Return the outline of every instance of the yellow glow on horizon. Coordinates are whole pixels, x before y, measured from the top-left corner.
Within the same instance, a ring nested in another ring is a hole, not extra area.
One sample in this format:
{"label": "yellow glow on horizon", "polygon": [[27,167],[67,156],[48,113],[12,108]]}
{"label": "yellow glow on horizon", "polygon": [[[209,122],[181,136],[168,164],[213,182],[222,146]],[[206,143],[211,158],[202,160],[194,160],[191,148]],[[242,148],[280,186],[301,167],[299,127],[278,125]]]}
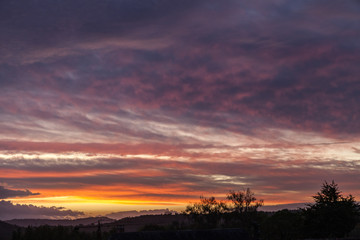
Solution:
{"label": "yellow glow on horizon", "polygon": [[[193,201],[183,202],[161,202],[155,201],[133,200],[120,200],[102,199],[98,199],[74,196],[59,196],[55,197],[41,197],[35,198],[13,199],[6,199],[16,204],[24,204],[29,205],[29,204],[40,207],[64,207],[64,210],[80,211],[85,213],[85,215],[79,217],[95,216],[104,215],[116,212],[129,211],[134,211],[162,209],[168,209],[180,212],[184,210],[188,204],[191,204],[199,201],[199,198]],[[279,201],[277,200],[272,200],[268,201],[265,201],[264,206],[273,206],[285,204],[296,204],[297,202],[286,200]],[[298,204],[302,204],[310,201],[303,201]]]}
{"label": "yellow glow on horizon", "polygon": [[85,215],[103,215],[119,211],[142,210],[163,209],[167,208],[179,211],[184,210],[187,203],[175,202],[161,202],[157,201],[137,200],[124,200],[102,199],[89,198],[85,197],[71,196],[58,196],[56,197],[39,197],[19,199],[18,198],[10,199],[6,199],[16,204],[24,204],[29,205],[29,204],[40,207],[42,206],[47,207],[59,206],[75,211],[80,211],[85,212]]}

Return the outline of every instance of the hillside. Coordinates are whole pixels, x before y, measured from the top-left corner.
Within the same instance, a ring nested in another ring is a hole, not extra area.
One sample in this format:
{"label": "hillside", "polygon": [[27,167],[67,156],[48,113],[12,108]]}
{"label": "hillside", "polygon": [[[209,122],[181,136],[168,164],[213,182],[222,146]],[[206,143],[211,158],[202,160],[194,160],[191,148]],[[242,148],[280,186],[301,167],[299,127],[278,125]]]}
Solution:
{"label": "hillside", "polygon": [[11,224],[1,221],[0,222],[0,240],[7,240],[11,239],[13,231],[17,229],[17,227]]}
{"label": "hillside", "polygon": [[93,224],[96,225],[99,220],[102,224],[107,223],[109,223],[115,221],[115,220],[105,217],[92,217],[88,218],[83,218],[72,220],[61,220],[41,219],[15,219],[6,221],[7,223],[15,225],[22,227],[33,226],[39,226],[43,225],[56,226],[60,225],[65,226],[89,225]]}
{"label": "hillside", "polygon": [[187,217],[181,214],[172,215],[168,214],[170,215],[145,215],[136,217],[132,217],[124,218],[114,222],[108,224],[104,224],[102,228],[107,230],[110,229],[120,226],[124,227],[124,231],[127,232],[134,232],[138,231],[147,225],[157,225],[161,226],[170,225],[172,224],[179,225],[183,223],[187,223],[188,220]]}

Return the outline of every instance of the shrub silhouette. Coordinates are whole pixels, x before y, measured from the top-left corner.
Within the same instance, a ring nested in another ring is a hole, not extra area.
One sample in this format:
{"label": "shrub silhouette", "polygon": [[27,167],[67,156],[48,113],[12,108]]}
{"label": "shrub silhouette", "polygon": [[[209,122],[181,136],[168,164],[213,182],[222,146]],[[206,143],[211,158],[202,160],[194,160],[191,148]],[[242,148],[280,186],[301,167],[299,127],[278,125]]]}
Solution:
{"label": "shrub silhouette", "polygon": [[344,197],[339,189],[337,184],[333,181],[330,184],[325,181],[322,186],[320,191],[312,198],[315,200],[315,204],[310,204],[303,212],[305,218],[304,225],[304,232],[306,237],[324,238],[339,237],[343,237],[355,227],[360,209],[353,196],[351,195]]}
{"label": "shrub silhouette", "polygon": [[240,213],[252,212],[256,212],[259,207],[263,205],[263,200],[255,201],[257,200],[254,193],[248,188],[246,190],[242,191],[234,192],[236,191],[230,191],[228,195],[227,194],[227,199],[231,201],[232,205],[229,209],[233,212]]}
{"label": "shrub silhouette", "polygon": [[253,192],[248,188],[243,191],[230,191],[227,196],[228,202],[218,201],[214,197],[206,198],[202,196],[200,198],[200,202],[187,206],[184,213],[190,215],[193,221],[193,228],[209,228],[222,227],[241,228],[249,233],[250,236],[255,237],[258,235],[258,230],[257,209],[264,203],[260,199],[258,202]]}
{"label": "shrub silhouette", "polygon": [[222,214],[226,213],[228,210],[226,203],[222,202],[223,201],[218,201],[213,197],[208,198],[201,196],[199,203],[195,203],[186,207],[185,214],[189,214],[194,220],[195,228],[213,228],[217,227],[222,218]]}
{"label": "shrub silhouette", "polygon": [[263,200],[257,200],[254,193],[248,188],[243,191],[230,191],[226,198],[231,202],[228,206],[229,212],[226,219],[226,225],[230,227],[238,227],[242,228],[247,231],[252,238],[257,238],[259,234],[259,222],[257,210],[259,207],[263,205]]}

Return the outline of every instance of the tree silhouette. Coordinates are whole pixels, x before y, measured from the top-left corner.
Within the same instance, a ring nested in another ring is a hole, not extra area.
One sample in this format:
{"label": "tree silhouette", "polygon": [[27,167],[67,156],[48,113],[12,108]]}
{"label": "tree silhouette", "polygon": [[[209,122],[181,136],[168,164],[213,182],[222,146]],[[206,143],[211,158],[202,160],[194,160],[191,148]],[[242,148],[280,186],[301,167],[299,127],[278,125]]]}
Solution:
{"label": "tree silhouette", "polygon": [[217,227],[218,224],[221,219],[221,214],[225,213],[227,210],[227,206],[224,202],[215,200],[215,197],[206,198],[202,196],[200,198],[200,203],[195,203],[187,206],[185,212],[185,214],[189,214],[193,219],[196,225],[196,227],[201,228],[212,228]]}
{"label": "tree silhouette", "polygon": [[230,212],[227,216],[227,225],[233,227],[239,227],[245,229],[249,233],[252,238],[257,238],[259,233],[258,218],[257,209],[263,205],[263,200],[257,200],[254,193],[248,188],[242,191],[230,191],[226,198],[232,203],[228,206]]}
{"label": "tree silhouette", "polygon": [[227,199],[231,201],[233,205],[232,207],[232,211],[239,213],[248,212],[255,212],[258,208],[259,207],[263,205],[263,200],[255,201],[257,200],[254,193],[248,188],[246,190],[242,191],[234,192],[236,191],[230,191],[228,195],[227,194]]}
{"label": "tree silhouette", "polygon": [[360,209],[353,196],[351,195],[344,197],[339,189],[337,184],[333,181],[329,183],[325,181],[322,186],[320,191],[313,198],[316,204],[310,204],[304,211],[305,220],[304,225],[304,232],[307,237],[325,238],[330,237],[343,237],[355,227]]}
{"label": "tree silhouette", "polygon": [[199,228],[229,227],[238,227],[242,228],[252,235],[256,235],[258,229],[256,216],[257,209],[263,204],[262,200],[257,201],[253,192],[248,188],[243,191],[230,191],[227,196],[228,202],[218,201],[213,197],[207,198],[200,196],[200,203],[195,203],[187,206],[184,213],[192,217],[194,223],[194,227]]}

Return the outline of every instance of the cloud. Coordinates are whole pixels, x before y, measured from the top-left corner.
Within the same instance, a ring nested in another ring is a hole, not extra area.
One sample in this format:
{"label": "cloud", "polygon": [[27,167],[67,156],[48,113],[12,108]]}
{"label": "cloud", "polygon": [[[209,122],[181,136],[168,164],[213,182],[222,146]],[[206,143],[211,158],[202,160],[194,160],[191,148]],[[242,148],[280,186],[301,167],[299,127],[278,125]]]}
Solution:
{"label": "cloud", "polygon": [[40,193],[32,193],[31,191],[27,190],[15,190],[7,189],[3,186],[0,186],[0,199],[12,198],[17,197],[23,197],[35,195],[40,195]]}
{"label": "cloud", "polygon": [[[143,159],[139,158],[116,158],[108,159],[104,158],[83,160],[39,159],[33,161],[27,160],[19,162],[11,160],[13,166],[19,166],[18,169],[9,166],[5,168],[7,173],[0,180],[14,186],[23,186],[42,189],[42,195],[66,189],[66,195],[75,195],[82,191],[86,191],[88,197],[98,198],[99,192],[95,189],[102,189],[101,197],[109,199],[118,199],[131,201],[140,199],[146,201],[188,202],[198,198],[202,194],[208,195],[212,194],[224,196],[228,190],[235,190],[250,187],[268,201],[279,201],[279,194],[285,194],[281,198],[284,203],[293,199],[305,201],[318,190],[318,186],[323,180],[334,179],[343,186],[345,191],[358,195],[358,190],[353,183],[356,179],[360,180],[358,154],[349,155],[347,159],[341,159],[340,157],[353,152],[351,144],[343,143],[338,147],[343,151],[339,158],[334,158],[334,145],[321,146],[329,151],[314,153],[317,146],[307,145],[298,149],[291,146],[271,146],[267,151],[266,148],[253,146],[245,151],[236,153],[230,149],[230,153],[223,155],[211,154],[207,156],[208,160],[195,161],[191,160],[181,161],[175,159],[153,159],[149,156]],[[207,151],[206,147],[197,151]],[[215,153],[219,149],[212,149]],[[348,152],[344,150],[347,146]]]}
{"label": "cloud", "polygon": [[9,201],[0,200],[0,213],[1,211],[0,220],[7,220],[19,218],[23,219],[30,218],[40,219],[43,218],[57,219],[66,218],[70,218],[79,217],[85,214],[82,212],[69,210],[59,207],[40,207],[32,205],[28,205],[14,204]]}
{"label": "cloud", "polygon": [[229,0],[222,2],[213,0],[179,1],[105,1],[91,0],[83,6],[78,2],[60,2],[52,4],[44,0],[15,3],[5,0],[0,9],[1,42],[5,43],[0,50],[0,163],[0,167],[5,170],[0,180],[13,186],[38,187],[48,192],[52,189],[87,190],[93,186],[110,187],[107,197],[121,196],[162,199],[169,198],[187,199],[205,191],[218,193],[226,188],[239,188],[249,184],[271,199],[278,197],[277,193],[296,199],[308,189],[330,176],[339,179],[351,190],[358,193],[349,176],[357,179],[360,119],[358,104],[360,88],[359,80],[359,4],[355,1],[329,4],[325,1],[307,1],[291,2],[276,0],[266,2]]}

